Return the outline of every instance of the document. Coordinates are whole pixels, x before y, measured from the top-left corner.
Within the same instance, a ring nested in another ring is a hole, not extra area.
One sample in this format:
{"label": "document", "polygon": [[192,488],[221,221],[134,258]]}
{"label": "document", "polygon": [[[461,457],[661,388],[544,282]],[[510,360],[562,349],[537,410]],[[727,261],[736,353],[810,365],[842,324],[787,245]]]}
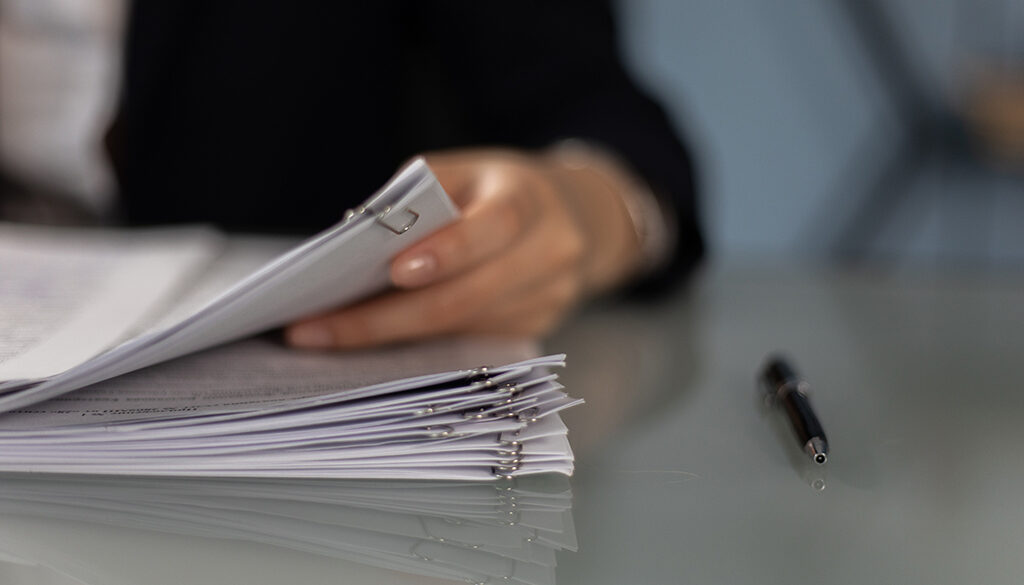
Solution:
{"label": "document", "polygon": [[499,364],[526,361],[537,355],[538,349],[532,341],[489,338],[454,338],[368,350],[341,352],[306,352],[287,348],[272,336],[263,336],[219,347],[121,376],[39,403],[0,415],[0,430],[70,426],[181,417],[190,414],[204,415],[259,410],[301,399],[321,397],[328,393],[343,393],[399,380],[452,371],[468,371],[483,364]]}
{"label": "document", "polygon": [[402,249],[458,217],[456,209],[424,162],[418,159],[401,171],[379,192],[334,227],[298,245],[276,239],[232,240],[201,228],[130,231],[89,231],[0,225],[0,263],[4,276],[0,297],[0,470],[13,472],[240,477],[490,479],[551,472],[572,474],[572,454],[558,412],[579,403],[563,392],[555,371],[564,365],[564,355],[539,357],[530,342],[475,338],[449,339],[357,352],[305,352],[287,348],[269,330],[309,314],[344,305],[387,288],[390,259]]}
{"label": "document", "polygon": [[3,334],[0,338],[0,381],[43,379],[68,369],[128,339],[201,269],[215,256],[221,238],[212,232],[194,229],[153,231],[132,233],[28,227],[15,224],[0,224],[0,321],[3,325]]}
{"label": "document", "polygon": [[[8,395],[0,397],[0,411],[16,408],[134,370],[286,324],[306,315],[350,303],[388,286],[388,265],[392,257],[411,243],[455,219],[457,211],[423,160],[412,162],[362,206],[360,213],[351,213],[344,221],[268,262],[182,318],[156,330],[124,340],[126,331],[151,329],[137,319],[104,320],[108,312],[118,312],[117,300],[145,306],[137,311],[143,316],[154,309],[161,293],[173,292],[173,284],[157,292],[147,281],[147,264],[185,280],[187,272],[160,263],[163,258],[142,254],[134,260],[110,257],[110,249],[123,249],[128,242],[108,239],[106,245],[84,250],[79,257],[86,269],[120,261],[122,278],[107,282],[103,292],[110,292],[116,301],[102,301],[102,308],[89,312],[88,327],[78,326],[61,338],[54,335],[17,345],[20,349],[0,373],[0,392],[8,389]],[[13,265],[32,265],[34,243],[10,246],[5,257]],[[12,287],[14,291],[25,291],[38,276],[27,272]],[[98,354],[94,352],[120,340],[124,343]],[[55,344],[62,351],[42,352]],[[83,341],[89,349],[71,349]],[[35,329],[47,330],[45,322]],[[141,297],[148,301],[129,301]],[[50,246],[61,247],[59,240]],[[10,352],[17,351],[12,342]]]}
{"label": "document", "polygon": [[[459,366],[495,358],[506,360],[532,352],[525,343],[468,339],[414,345],[359,355],[301,354],[266,339],[256,339],[197,354],[118,378],[0,416],[0,471],[184,476],[478,479],[551,472],[572,473],[572,456],[558,412],[579,402],[565,395],[550,369],[562,365],[563,355],[533,358],[486,369]],[[455,369],[436,372],[440,363]]]}

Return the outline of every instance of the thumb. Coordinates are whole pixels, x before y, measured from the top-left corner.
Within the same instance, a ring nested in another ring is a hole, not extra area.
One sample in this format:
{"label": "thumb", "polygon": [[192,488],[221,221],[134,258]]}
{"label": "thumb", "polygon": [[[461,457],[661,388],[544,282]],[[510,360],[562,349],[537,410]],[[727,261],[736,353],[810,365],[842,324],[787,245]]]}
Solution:
{"label": "thumb", "polygon": [[478,166],[470,155],[455,153],[434,153],[424,155],[423,157],[445,191],[456,205],[463,211],[473,202],[479,178]]}

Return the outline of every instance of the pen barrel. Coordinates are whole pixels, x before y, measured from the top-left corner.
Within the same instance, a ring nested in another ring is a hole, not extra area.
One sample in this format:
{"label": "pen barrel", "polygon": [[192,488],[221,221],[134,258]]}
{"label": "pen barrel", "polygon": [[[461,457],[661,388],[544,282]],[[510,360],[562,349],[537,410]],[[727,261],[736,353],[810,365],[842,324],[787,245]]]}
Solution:
{"label": "pen barrel", "polygon": [[766,364],[762,373],[762,378],[766,386],[766,391],[777,395],[783,387],[790,386],[795,389],[799,384],[800,381],[794,369],[784,360],[780,358],[773,358]]}
{"label": "pen barrel", "polygon": [[817,437],[827,441],[822,427],[810,405],[808,397],[801,392],[794,389],[784,394],[781,399],[801,446],[812,438]]}

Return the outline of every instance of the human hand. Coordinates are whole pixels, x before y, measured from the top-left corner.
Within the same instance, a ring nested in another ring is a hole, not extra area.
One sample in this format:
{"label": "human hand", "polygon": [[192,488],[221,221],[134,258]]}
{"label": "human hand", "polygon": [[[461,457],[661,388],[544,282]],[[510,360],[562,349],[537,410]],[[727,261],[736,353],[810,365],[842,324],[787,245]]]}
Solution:
{"label": "human hand", "polygon": [[391,262],[391,280],[397,289],[342,309],[302,321],[286,328],[287,343],[306,348],[355,348],[444,334],[465,333],[537,336],[550,331],[576,303],[588,295],[614,286],[627,278],[639,263],[639,245],[629,215],[617,192],[618,170],[566,166],[551,156],[500,150],[475,150],[429,155],[424,157],[444,188],[463,213],[459,220],[407,248]]}

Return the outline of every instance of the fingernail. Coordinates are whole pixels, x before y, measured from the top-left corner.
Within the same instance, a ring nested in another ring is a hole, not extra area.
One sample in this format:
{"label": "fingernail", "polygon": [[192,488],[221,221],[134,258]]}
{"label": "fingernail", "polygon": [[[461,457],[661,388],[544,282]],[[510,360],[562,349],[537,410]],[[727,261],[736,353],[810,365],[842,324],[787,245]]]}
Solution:
{"label": "fingernail", "polygon": [[293,327],[288,330],[288,340],[291,345],[302,348],[314,349],[328,348],[334,346],[334,337],[332,331],[325,326],[319,324],[311,323]]}
{"label": "fingernail", "polygon": [[426,253],[415,256],[395,266],[393,276],[395,284],[406,286],[414,286],[425,283],[430,281],[437,268],[437,262],[436,258],[433,254]]}

